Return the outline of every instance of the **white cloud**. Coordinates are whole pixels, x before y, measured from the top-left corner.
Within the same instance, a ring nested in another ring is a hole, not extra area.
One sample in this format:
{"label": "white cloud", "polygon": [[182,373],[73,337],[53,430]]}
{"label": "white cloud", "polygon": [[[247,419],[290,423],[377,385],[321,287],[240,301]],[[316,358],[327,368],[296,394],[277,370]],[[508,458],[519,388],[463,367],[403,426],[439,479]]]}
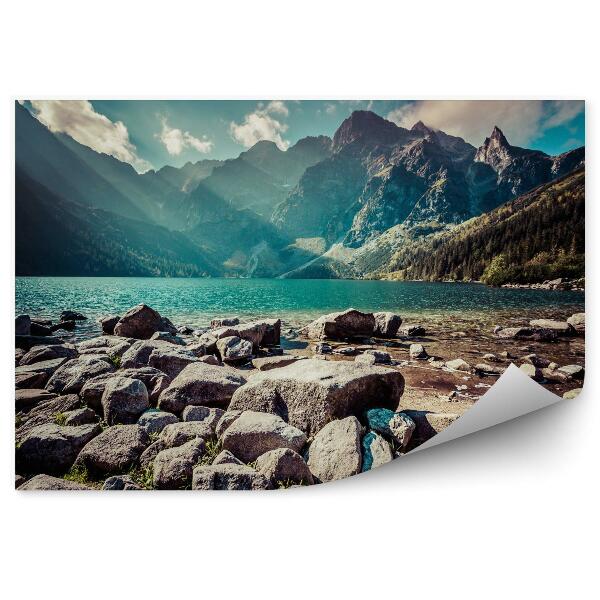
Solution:
{"label": "white cloud", "polygon": [[284,117],[288,116],[289,110],[283,101],[271,101],[266,107],[261,103],[257,104],[257,109],[253,113],[246,114],[242,123],[231,122],[229,126],[230,134],[235,141],[247,148],[251,147],[259,141],[266,140],[274,142],[281,150],[285,150],[290,146],[290,142],[284,139],[283,136],[288,129],[288,125],[280,120],[279,114]]}
{"label": "white cloud", "polygon": [[436,101],[427,100],[407,104],[392,111],[387,115],[388,119],[403,127],[410,127],[419,120],[430,126],[461,137],[478,147],[490,133],[495,125],[499,126],[511,144],[524,145],[539,137],[545,129],[569,122],[583,109],[583,102],[558,101],[546,102],[538,100],[526,101],[482,101],[478,100]]}
{"label": "white cloud", "polygon": [[331,103],[327,103],[325,106],[325,112],[329,115],[331,115],[335,114],[337,109],[336,105]]}
{"label": "white cloud", "polygon": [[202,138],[198,138],[194,136],[187,131],[182,131],[181,129],[170,127],[166,118],[161,118],[162,127],[161,132],[155,135],[163,144],[170,155],[179,155],[185,148],[192,148],[201,153],[205,154],[211,151],[214,145],[212,141],[206,136],[202,136]]}
{"label": "white cloud", "polygon": [[114,122],[104,115],[97,112],[89,101],[83,100],[32,100],[31,104],[37,118],[53,132],[65,133],[78,142],[89,147],[98,152],[110,155],[121,161],[129,163],[139,172],[144,172],[152,167],[150,163],[138,156],[135,145],[130,141],[127,128],[122,121]]}

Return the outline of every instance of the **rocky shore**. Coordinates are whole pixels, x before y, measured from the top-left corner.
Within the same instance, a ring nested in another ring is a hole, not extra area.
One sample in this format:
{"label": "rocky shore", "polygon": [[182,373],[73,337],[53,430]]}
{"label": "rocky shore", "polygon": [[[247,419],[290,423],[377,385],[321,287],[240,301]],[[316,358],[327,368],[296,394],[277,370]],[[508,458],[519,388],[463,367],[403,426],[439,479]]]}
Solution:
{"label": "rocky shore", "polygon": [[184,324],[176,326],[167,318],[142,303],[122,315],[109,315],[101,320],[102,335],[74,343],[65,338],[87,317],[75,311],[64,311],[57,324],[23,315],[16,317],[16,435],[16,486],[21,490],[68,489],[136,490],[141,489],[272,489],[326,482],[365,472],[403,455],[460,418],[513,361],[530,377],[566,397],[575,397],[583,384],[585,313],[570,315],[566,320],[546,318],[462,331],[459,324],[431,327],[425,322],[406,323],[393,313],[365,313],[351,309],[323,316],[297,331],[284,330],[283,335],[305,342],[293,350],[282,348],[282,325],[279,319],[261,319],[243,323],[236,317],[215,318],[208,329],[194,329]]}

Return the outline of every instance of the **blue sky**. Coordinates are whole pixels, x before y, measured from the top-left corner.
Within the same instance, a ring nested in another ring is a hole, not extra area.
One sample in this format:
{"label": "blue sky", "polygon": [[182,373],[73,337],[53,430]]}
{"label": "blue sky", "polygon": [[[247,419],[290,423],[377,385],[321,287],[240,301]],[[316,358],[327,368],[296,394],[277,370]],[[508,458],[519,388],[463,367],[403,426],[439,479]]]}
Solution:
{"label": "blue sky", "polygon": [[338,126],[355,109],[370,109],[402,126],[410,127],[419,119],[428,125],[461,137],[478,147],[496,124],[502,129],[510,143],[541,150],[550,154],[558,154],[584,144],[584,106],[582,101],[433,101],[403,101],[381,100],[369,101],[291,100],[177,101],[103,100],[81,101],[34,100],[26,104],[38,118],[53,130],[67,133],[82,143],[131,163],[138,171],[161,167],[167,164],[177,166],[207,158],[224,159],[234,157],[261,139],[271,139],[283,150],[307,135],[333,135]]}

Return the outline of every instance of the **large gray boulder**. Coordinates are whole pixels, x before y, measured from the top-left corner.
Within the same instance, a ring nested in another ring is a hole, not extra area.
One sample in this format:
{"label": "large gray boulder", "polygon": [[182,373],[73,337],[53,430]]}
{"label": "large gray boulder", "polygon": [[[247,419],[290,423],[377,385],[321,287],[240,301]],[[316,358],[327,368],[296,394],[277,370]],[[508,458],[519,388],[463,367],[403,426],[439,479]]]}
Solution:
{"label": "large gray boulder", "polygon": [[584,380],[585,371],[584,367],[579,365],[574,364],[564,365],[566,366],[559,367],[558,371],[566,375],[570,378]]}
{"label": "large gray boulder", "polygon": [[76,464],[87,468],[92,474],[101,475],[126,473],[137,463],[141,455],[150,442],[150,438],[144,429],[137,425],[116,425],[106,429],[85,445],[77,457]]}
{"label": "large gray boulder", "polygon": [[229,403],[234,392],[247,381],[239,372],[231,368],[211,365],[199,362],[188,365],[171,383],[160,395],[158,405],[163,410],[177,414],[181,413],[186,406],[190,405],[226,408]]}
{"label": "large gray boulder", "polygon": [[91,490],[92,488],[78,483],[59,478],[44,474],[39,474],[27,481],[18,488],[19,491],[61,491],[65,490],[70,491]]}
{"label": "large gray boulder", "polygon": [[95,411],[87,407],[83,407],[63,413],[64,421],[64,425],[73,426],[85,425],[90,424],[94,424],[98,422],[99,418]]}
{"label": "large gray boulder", "polygon": [[567,322],[576,332],[581,333],[585,333],[585,312],[577,313],[568,318]]}
{"label": "large gray boulder", "polygon": [[228,364],[237,364],[246,362],[252,358],[253,346],[251,342],[240,338],[236,336],[221,337],[217,342],[217,349],[222,361]]}
{"label": "large gray boulder", "polygon": [[357,337],[371,337],[375,328],[375,316],[371,313],[364,313],[354,309],[349,309],[341,312],[333,313],[322,316],[311,323],[301,331],[310,339],[331,339],[342,340]]}
{"label": "large gray boulder", "polygon": [[307,464],[299,454],[290,448],[280,448],[268,451],[257,458],[255,465],[257,471],[265,476],[274,486],[305,485],[310,485],[314,483],[313,477]]}
{"label": "large gray boulder", "polygon": [[228,337],[237,337],[248,341],[252,344],[254,351],[258,350],[259,346],[262,345],[263,339],[267,331],[268,325],[265,321],[253,321],[246,323],[214,329],[210,330],[210,336],[220,339]]}
{"label": "large gray boulder", "polygon": [[43,473],[58,474],[66,472],[73,464],[81,449],[92,439],[102,431],[100,425],[95,424],[76,426],[60,426],[53,423],[48,423],[34,428],[25,435],[16,449],[16,463],[17,471],[23,473]]}
{"label": "large gray boulder", "polygon": [[104,317],[99,320],[103,333],[110,335],[114,335],[114,329],[116,325],[119,321],[121,317],[118,315],[111,315]]}
{"label": "large gray boulder", "polygon": [[174,414],[156,409],[150,409],[143,413],[139,418],[137,424],[144,428],[148,434],[159,434],[168,425],[179,422],[179,419]]}
{"label": "large gray boulder", "polygon": [[79,393],[86,382],[95,377],[104,373],[111,372],[115,370],[114,366],[107,359],[91,356],[85,356],[69,360],[59,367],[50,378],[45,387],[48,391],[58,393]]}
{"label": "large gray boulder", "polygon": [[324,482],[345,478],[360,472],[362,464],[361,441],[362,427],[356,417],[352,416],[344,419],[333,421],[324,426],[315,436],[309,448],[307,462],[311,472],[319,481]]}
{"label": "large gray boulder", "polygon": [[39,402],[36,406],[26,413],[21,413],[19,416],[22,423],[15,431],[15,439],[18,445],[31,430],[40,425],[51,423],[55,424],[57,416],[81,407],[81,402],[78,396],[74,394],[67,394],[69,395],[56,396],[51,399]]}
{"label": "large gray boulder", "polygon": [[196,465],[205,452],[205,441],[201,438],[195,438],[179,446],[160,451],[156,456],[153,463],[153,484],[155,488],[171,490],[185,488],[191,484],[193,470]]}
{"label": "large gray boulder", "polygon": [[245,385],[241,387],[234,393],[228,410],[259,411],[277,414],[294,426],[302,430],[310,437],[329,422],[352,415],[361,415],[365,410],[375,407],[397,408],[404,388],[404,379],[399,371],[389,368],[344,361],[324,361],[316,358],[300,361],[286,367],[258,373]]}
{"label": "large gray boulder", "polygon": [[139,304],[128,311],[120,318],[114,328],[115,335],[140,339],[149,339],[156,331],[167,331],[176,334],[177,330],[168,319],[164,318],[156,311],[144,304]]}
{"label": "large gray boulder", "polygon": [[163,342],[166,346],[154,349],[149,356],[148,361],[148,365],[165,373],[173,379],[187,366],[200,360],[192,352],[183,348],[167,342]]}
{"label": "large gray boulder", "polygon": [[530,321],[529,325],[535,329],[539,329],[553,331],[560,335],[568,336],[569,335],[573,335],[575,331],[573,327],[568,322],[549,319],[537,319]]}
{"label": "large gray boulder", "polygon": [[212,463],[212,465],[231,464],[244,465],[244,463],[234,456],[230,451],[226,450],[222,450],[215,458]]}
{"label": "large gray boulder", "polygon": [[137,379],[119,376],[116,376],[109,379],[106,384],[101,400],[104,418],[109,425],[126,424],[132,424],[136,423],[141,414],[149,408],[148,392],[143,382]]}
{"label": "large gray boulder", "polygon": [[303,431],[287,423],[277,415],[260,412],[247,411],[241,414],[225,431],[222,438],[223,448],[230,451],[241,460],[246,463],[252,462],[267,451],[279,448],[289,448],[299,452],[306,443],[306,436]]}
{"label": "large gray boulder", "polygon": [[259,473],[250,467],[245,465],[227,464],[218,464],[220,465],[200,466],[195,467],[193,471],[192,490],[251,490],[272,489],[272,485],[265,476]]}
{"label": "large gray boulder", "polygon": [[215,439],[215,435],[214,430],[209,423],[201,421],[194,421],[190,422],[180,422],[167,425],[162,431],[159,437],[159,441],[163,443],[165,448],[169,448],[179,446],[195,438],[201,438],[207,441]]}
{"label": "large gray boulder", "polygon": [[[15,377],[25,377],[36,378],[35,381],[42,384],[34,387],[43,387],[49,380],[68,360],[67,358],[54,358],[56,359],[47,360],[27,365],[20,366],[15,368]],[[51,391],[62,391],[60,390],[48,390]]]}
{"label": "large gray boulder", "polygon": [[78,353],[76,349],[73,345],[65,344],[59,344],[57,345],[47,345],[35,346],[22,357],[19,363],[21,365],[28,365],[45,361],[61,358],[69,359],[77,357]]}
{"label": "large gray boulder", "polygon": [[17,413],[21,411],[28,411],[41,403],[52,399],[56,397],[56,394],[51,393],[43,389],[17,389],[15,393],[15,412]]}
{"label": "large gray boulder", "polygon": [[243,412],[239,410],[228,410],[223,413],[216,426],[215,430],[216,434],[219,439],[222,437],[226,430]]}
{"label": "large gray boulder", "polygon": [[31,333],[31,319],[29,315],[18,315],[15,319],[15,335],[29,336]]}
{"label": "large gray boulder", "polygon": [[395,337],[402,323],[402,319],[399,315],[389,312],[378,312],[373,314],[375,321],[375,326],[372,334],[377,337],[388,338]]}
{"label": "large gray boulder", "polygon": [[150,339],[153,340],[164,341],[171,344],[181,346],[186,346],[186,341],[178,335],[168,332],[161,331],[157,331],[152,335]]}

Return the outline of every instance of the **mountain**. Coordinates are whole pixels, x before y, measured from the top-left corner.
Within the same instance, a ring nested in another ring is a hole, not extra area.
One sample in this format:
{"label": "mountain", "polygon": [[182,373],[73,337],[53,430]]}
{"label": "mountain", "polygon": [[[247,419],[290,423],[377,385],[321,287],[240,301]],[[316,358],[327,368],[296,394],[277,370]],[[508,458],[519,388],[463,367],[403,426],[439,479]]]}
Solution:
{"label": "mountain", "polygon": [[183,166],[178,168],[168,165],[166,165],[157,171],[149,171],[143,175],[144,178],[152,180],[153,184],[161,180],[181,191],[181,192],[188,193],[194,190],[198,183],[210,176],[216,167],[222,166],[223,161],[217,160],[202,160],[195,163],[188,162]]}
{"label": "mountain", "polygon": [[102,209],[92,208],[72,202],[58,196],[37,182],[33,181],[17,167],[15,189],[17,198],[16,209],[16,275],[111,276],[207,276],[219,274],[207,250],[190,241],[186,236],[140,220],[130,219]]}
{"label": "mountain", "polygon": [[[64,139],[55,135],[29,113],[28,109],[15,102],[15,157],[16,167],[54,193],[68,198],[72,201],[86,206],[108,210],[120,215],[145,221],[150,220],[146,212],[132,202],[123,192],[108,181],[77,154],[63,143]],[[119,163],[124,169],[130,166]]]}

